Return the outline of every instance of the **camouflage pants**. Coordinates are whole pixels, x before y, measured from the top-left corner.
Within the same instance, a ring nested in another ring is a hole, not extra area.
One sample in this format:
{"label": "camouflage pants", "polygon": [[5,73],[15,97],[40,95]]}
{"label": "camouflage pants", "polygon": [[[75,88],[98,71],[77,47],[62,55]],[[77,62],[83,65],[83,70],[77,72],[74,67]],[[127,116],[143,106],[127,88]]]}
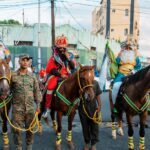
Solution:
{"label": "camouflage pants", "polygon": [[[13,124],[17,127],[24,128],[29,128],[30,125],[34,117],[34,112],[29,112],[25,113],[24,111],[14,111],[13,109],[12,116],[12,120]],[[20,146],[21,148],[22,144],[22,132],[18,130],[14,129],[13,128],[14,139],[14,143],[16,146]],[[32,133],[29,131],[27,131],[26,134],[26,145],[29,145],[33,143],[33,133]]]}

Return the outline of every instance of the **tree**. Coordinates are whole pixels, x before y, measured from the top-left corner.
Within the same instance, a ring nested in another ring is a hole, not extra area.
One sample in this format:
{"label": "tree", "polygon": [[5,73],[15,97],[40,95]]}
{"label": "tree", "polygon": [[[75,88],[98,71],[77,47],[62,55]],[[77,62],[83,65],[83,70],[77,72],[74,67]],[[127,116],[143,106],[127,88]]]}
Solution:
{"label": "tree", "polygon": [[2,20],[4,21],[0,20],[0,24],[7,24],[8,25],[9,24],[20,25],[22,24],[18,21],[13,19],[8,19],[10,20]]}

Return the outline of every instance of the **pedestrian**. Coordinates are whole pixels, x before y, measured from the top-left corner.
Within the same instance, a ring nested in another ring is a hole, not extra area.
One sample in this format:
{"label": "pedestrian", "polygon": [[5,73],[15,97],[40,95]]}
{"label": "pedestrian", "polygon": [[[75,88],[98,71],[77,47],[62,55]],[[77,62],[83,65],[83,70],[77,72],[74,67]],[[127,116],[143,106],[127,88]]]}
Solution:
{"label": "pedestrian", "polygon": [[79,110],[79,114],[81,122],[83,134],[85,144],[84,149],[85,150],[89,150],[89,149],[91,145],[91,150],[96,150],[96,144],[99,140],[99,129],[98,124],[93,121],[94,120],[89,119],[89,118],[85,112],[83,106],[83,104],[86,110],[86,111],[90,117],[93,117],[94,114],[97,109],[98,114],[99,113],[101,109],[101,104],[100,95],[102,92],[97,81],[95,80],[94,79],[93,85],[95,96],[93,100],[86,100],[89,98],[84,98],[84,104],[82,99],[81,102],[80,102],[78,110]]}
{"label": "pedestrian", "polygon": [[[17,71],[12,74],[11,85],[13,99],[12,97],[12,119],[13,125],[19,128],[29,128],[30,125],[34,117],[35,113],[34,102],[36,102],[37,108],[36,112],[37,111],[39,111],[39,105],[41,101],[42,97],[41,92],[40,93],[38,82],[35,75],[31,72],[28,71],[28,67],[30,58],[29,55],[25,54],[19,56],[19,61],[20,67]],[[22,140],[21,131],[17,130],[18,129],[13,129],[14,139],[15,149],[18,150],[22,150]],[[32,133],[29,131],[27,131],[26,134],[26,150],[32,150],[33,138],[33,133]]]}

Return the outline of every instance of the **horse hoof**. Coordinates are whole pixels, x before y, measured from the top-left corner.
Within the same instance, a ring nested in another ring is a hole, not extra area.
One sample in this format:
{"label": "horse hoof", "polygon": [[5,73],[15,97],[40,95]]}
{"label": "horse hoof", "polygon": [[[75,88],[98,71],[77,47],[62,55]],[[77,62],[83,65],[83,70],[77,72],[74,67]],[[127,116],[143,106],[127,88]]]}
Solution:
{"label": "horse hoof", "polygon": [[61,144],[56,144],[55,146],[55,150],[61,150]]}
{"label": "horse hoof", "polygon": [[75,150],[75,146],[73,142],[71,140],[69,143],[68,141],[68,146],[70,150]]}
{"label": "horse hoof", "polygon": [[124,133],[122,128],[118,128],[117,133],[118,135],[123,136],[124,136]]}

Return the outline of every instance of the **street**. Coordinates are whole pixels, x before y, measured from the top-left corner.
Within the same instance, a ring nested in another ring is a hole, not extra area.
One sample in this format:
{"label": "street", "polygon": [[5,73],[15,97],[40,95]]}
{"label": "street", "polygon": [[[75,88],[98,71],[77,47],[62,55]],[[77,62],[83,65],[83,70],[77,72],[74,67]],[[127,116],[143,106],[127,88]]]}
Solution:
{"label": "street", "polygon": [[[113,140],[111,136],[110,115],[109,104],[107,100],[108,96],[108,93],[103,93],[102,97],[101,95],[102,105],[102,112],[103,122],[99,129],[99,142],[97,145],[97,149],[100,150],[127,150],[127,126],[125,122],[124,124],[124,130],[125,134],[123,137],[117,136],[117,140]],[[56,137],[54,132],[52,128],[52,124],[50,121],[50,127],[48,127],[43,121],[43,134],[41,135],[35,134],[35,138],[33,146],[33,150],[54,150],[55,148],[55,139]],[[82,130],[79,118],[78,113],[77,113],[74,120],[73,125],[73,141],[75,144],[76,150],[82,150],[83,148],[84,143],[83,141]],[[63,117],[62,128],[63,128],[62,135],[62,150],[66,150],[68,149],[66,139],[65,141],[65,136],[67,129],[67,117]],[[145,130],[146,136],[145,134],[146,144],[146,150],[149,150],[150,148],[150,128],[146,128]],[[139,134],[139,127],[134,127],[134,135],[135,149],[138,149],[138,145],[139,137],[138,132]],[[9,129],[10,146],[10,150],[14,150],[13,140],[13,136]],[[0,135],[0,150],[2,150],[2,135]],[[25,148],[25,142],[24,137],[25,139],[25,135],[23,132],[23,144]],[[136,122],[138,121],[137,117],[135,117],[134,122]],[[0,121],[0,125],[1,127],[1,123]],[[148,123],[149,125],[149,120]],[[1,132],[1,128],[0,130]]]}
{"label": "street", "polygon": [[[100,150],[127,150],[127,128],[125,124],[124,127],[125,134],[123,137],[117,136],[117,140],[113,140],[111,137],[111,132],[110,123],[104,123],[100,126],[99,135],[99,139],[100,141],[97,145],[97,149]],[[45,123],[43,123],[44,125],[44,130],[42,135],[35,134],[35,140],[33,146],[33,150],[54,150],[55,148],[55,134],[51,127],[47,127]],[[75,144],[76,150],[82,150],[83,148],[83,142],[82,131],[80,123],[78,118],[78,114],[76,114],[76,116],[75,120],[73,124],[73,140]],[[65,138],[65,134],[67,130],[67,121],[65,116],[63,120],[62,143],[62,150],[66,150],[68,149],[67,144]],[[140,128],[136,127],[134,129],[134,136],[135,148],[138,149],[138,143],[139,135],[138,137],[139,129]],[[150,138],[150,128],[146,128],[146,150],[149,150],[150,148],[150,142],[149,144]],[[10,150],[14,150],[14,148],[12,135],[9,131],[10,143]],[[2,137],[0,134],[0,150],[2,150]],[[25,134],[23,134],[23,137],[25,137]],[[26,142],[23,139],[24,143]]]}

